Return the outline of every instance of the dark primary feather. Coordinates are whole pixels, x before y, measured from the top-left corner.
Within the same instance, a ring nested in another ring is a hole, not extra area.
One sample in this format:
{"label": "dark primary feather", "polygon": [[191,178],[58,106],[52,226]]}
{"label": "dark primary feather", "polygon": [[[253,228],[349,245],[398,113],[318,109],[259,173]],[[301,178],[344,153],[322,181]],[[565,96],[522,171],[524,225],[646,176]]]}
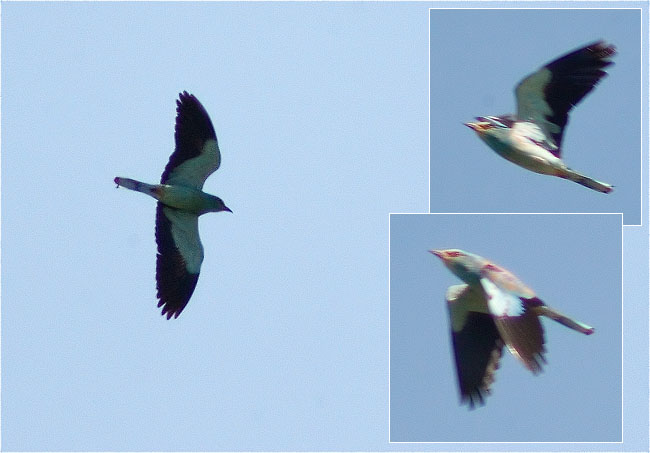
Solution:
{"label": "dark primary feather", "polygon": [[169,160],[161,177],[161,184],[165,183],[174,169],[185,161],[192,158],[199,156],[206,140],[211,139],[217,140],[215,130],[208,114],[206,110],[194,95],[190,95],[186,90],[179,95],[179,100],[176,101],[177,105],[177,112],[175,130],[175,139],[176,147]]}
{"label": "dark primary feather", "polygon": [[474,408],[475,404],[484,404],[484,396],[490,392],[490,386],[494,379],[494,372],[498,368],[503,346],[502,340],[491,315],[477,312],[468,312],[462,331],[456,332],[452,331],[452,339],[462,403],[468,402],[470,408]]}
{"label": "dark primary feather", "polygon": [[186,306],[196,286],[199,274],[192,274],[187,271],[185,262],[174,243],[171,228],[171,223],[164,213],[165,204],[158,202],[156,212],[156,223],[155,234],[158,251],[156,265],[157,295],[159,300],[158,307],[163,307],[162,312],[169,320],[173,315],[176,319]]}
{"label": "dark primary feather", "polygon": [[569,53],[546,65],[547,69],[551,71],[552,77],[544,90],[546,101],[552,109],[554,113],[547,119],[560,127],[560,133],[552,133],[553,139],[556,145],[560,146],[563,134],[563,130],[568,120],[568,112],[585,97],[599,82],[607,74],[603,69],[614,63],[608,59],[617,53],[615,47],[599,41]]}

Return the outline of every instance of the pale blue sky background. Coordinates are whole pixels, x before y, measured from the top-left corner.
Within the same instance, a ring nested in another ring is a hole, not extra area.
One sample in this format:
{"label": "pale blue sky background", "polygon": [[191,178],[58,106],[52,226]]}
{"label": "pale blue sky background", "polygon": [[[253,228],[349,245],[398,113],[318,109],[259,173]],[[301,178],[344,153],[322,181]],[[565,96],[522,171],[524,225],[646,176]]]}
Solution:
{"label": "pale blue sky background", "polygon": [[[393,214],[391,220],[391,441],[621,441],[621,215],[406,215]],[[453,358],[445,294],[447,287],[461,283],[428,249],[459,248],[483,256],[512,271],[534,290],[546,303],[571,317],[595,327],[595,334],[587,337],[550,320],[541,320],[546,332],[547,365],[539,376],[534,376],[505,351],[487,405],[470,412],[465,405],[461,407]]]}
{"label": "pale blue sky background", "polygon": [[[641,216],[640,58],[641,14],[639,9],[509,9],[475,10],[433,9],[431,17],[431,212],[546,212],[625,212],[624,224],[639,224]],[[618,51],[608,75],[571,113],[563,142],[563,158],[569,167],[615,186],[614,192],[606,195],[590,190],[571,182],[526,171],[500,157],[463,124],[478,116],[516,113],[514,89],[519,81],[545,64],[570,51],[599,39],[614,43]],[[527,5],[549,6],[553,4],[532,3]],[[523,6],[514,2],[510,7]]]}
{"label": "pale blue sky background", "polygon": [[[2,3],[2,450],[67,450],[429,450],[454,448],[448,446],[388,444],[389,212],[425,212],[428,207],[429,4],[359,3],[136,3]],[[143,195],[115,189],[112,179],[119,175],[157,183],[173,147],[175,100],[182,89],[196,94],[212,116],[223,156],[222,168],[206,182],[205,190],[222,197],[235,213],[210,214],[199,221],[206,257],[195,295],[179,319],[166,322],[155,305],[154,201]],[[626,389],[633,419],[644,421],[629,434],[627,448],[647,449],[647,386],[637,387],[647,381],[647,306],[635,310],[632,347],[631,383]],[[632,230],[627,245],[634,296],[647,301],[647,248],[647,228]],[[426,262],[433,275],[435,263]]]}

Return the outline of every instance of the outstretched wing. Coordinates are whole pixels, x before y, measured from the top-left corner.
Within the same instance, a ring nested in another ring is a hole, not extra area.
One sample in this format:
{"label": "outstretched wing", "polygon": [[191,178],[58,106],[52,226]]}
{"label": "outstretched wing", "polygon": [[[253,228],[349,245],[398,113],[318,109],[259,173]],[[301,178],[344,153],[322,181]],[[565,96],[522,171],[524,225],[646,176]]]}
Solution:
{"label": "outstretched wing", "polygon": [[484,397],[490,393],[490,387],[494,379],[494,374],[499,365],[503,344],[491,315],[487,313],[476,311],[481,307],[485,307],[485,295],[480,287],[469,286],[464,284],[452,286],[447,291],[446,298],[450,315],[452,340],[457,373],[461,397],[461,403],[468,403],[470,408],[474,408],[475,404],[484,404]]}
{"label": "outstretched wing", "polygon": [[169,320],[173,315],[176,319],[185,307],[194,291],[197,283],[203,258],[203,248],[200,240],[198,228],[198,216],[187,212],[168,207],[158,201],[156,215],[156,240],[158,249],[156,271],[158,307],[163,307],[162,312]]}
{"label": "outstretched wing", "polygon": [[207,177],[219,168],[221,159],[220,153],[216,136],[210,117],[205,109],[195,96],[183,91],[177,101],[177,112],[175,130],[175,140],[176,146],[161,177],[161,184],[180,185],[201,189]]}
{"label": "outstretched wing", "polygon": [[536,374],[542,370],[542,365],[545,361],[544,356],[544,335],[542,327],[534,308],[543,305],[541,301],[535,297],[527,299],[497,284],[486,277],[481,277],[480,283],[487,296],[487,307],[503,340],[512,354],[516,357],[531,371]]}
{"label": "outstretched wing", "polygon": [[527,121],[532,121],[538,124],[547,136],[551,138],[557,149],[554,153],[559,157],[564,128],[567,124],[569,111],[595,87],[606,74],[604,68],[612,64],[611,58],[616,54],[615,46],[599,41],[569,53],[549,63],[524,79],[518,84],[515,91],[517,103],[517,115],[520,120]]}

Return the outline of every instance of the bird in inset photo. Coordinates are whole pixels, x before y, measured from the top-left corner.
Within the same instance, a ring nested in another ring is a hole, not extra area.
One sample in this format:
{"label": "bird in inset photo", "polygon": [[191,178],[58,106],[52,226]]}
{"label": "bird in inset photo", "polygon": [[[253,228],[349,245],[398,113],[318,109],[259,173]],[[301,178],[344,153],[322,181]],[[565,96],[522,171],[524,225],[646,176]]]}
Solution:
{"label": "bird in inset photo", "polygon": [[210,212],[231,211],[220,198],[203,192],[202,188],[207,178],[219,168],[221,160],[217,139],[210,117],[196,97],[184,91],[176,102],[175,147],[161,177],[160,184],[153,185],[118,176],[114,180],[117,186],[144,193],[158,200],[156,214],[155,232],[157,247],[156,272],[158,307],[162,307],[162,315],[177,318],[186,306],[196,287],[204,255],[203,247],[199,237],[198,216]]}
{"label": "bird in inset photo", "polygon": [[476,132],[478,136],[502,157],[524,168],[537,173],[551,175],[572,181],[599,192],[610,193],[614,186],[593,179],[569,168],[562,160],[562,139],[568,120],[568,114],[607,74],[604,69],[612,63],[611,59],[616,53],[615,47],[602,41],[598,41],[556,59],[525,78],[515,88],[517,115],[488,116],[476,117],[478,121],[464,124]]}
{"label": "bird in inset photo", "polygon": [[480,256],[457,249],[429,251],[440,258],[445,266],[465,283],[449,287],[445,295],[450,317],[452,340],[462,404],[467,403],[472,410],[477,403],[483,405],[485,397],[490,393],[504,345],[528,369],[534,374],[540,373],[545,362],[544,333],[539,317],[545,316],[585,335],[592,335],[594,328],[569,318],[542,302],[534,292],[509,271]]}

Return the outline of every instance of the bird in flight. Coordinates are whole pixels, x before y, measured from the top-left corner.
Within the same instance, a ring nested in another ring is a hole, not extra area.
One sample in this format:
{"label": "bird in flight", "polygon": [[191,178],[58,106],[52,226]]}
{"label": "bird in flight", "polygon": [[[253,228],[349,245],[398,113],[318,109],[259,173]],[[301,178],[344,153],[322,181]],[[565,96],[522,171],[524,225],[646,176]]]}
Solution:
{"label": "bird in flight", "polygon": [[545,360],[544,335],[539,316],[545,316],[586,335],[593,334],[594,328],[569,318],[548,306],[538,298],[534,292],[509,271],[480,256],[457,249],[431,250],[429,252],[440,258],[448,269],[465,283],[449,287],[445,295],[450,317],[452,340],[462,404],[467,403],[472,410],[476,403],[484,404],[484,397],[489,394],[504,346],[528,369],[534,374],[540,373]]}
{"label": "bird in flight", "polygon": [[162,315],[177,318],[186,306],[196,287],[204,254],[198,231],[198,216],[210,212],[231,211],[220,198],[203,192],[202,188],[206,179],[219,168],[221,160],[216,134],[208,113],[196,97],[184,91],[176,102],[175,148],[161,176],[160,184],[149,184],[118,176],[114,180],[117,186],[144,193],[158,200],[156,214],[155,232],[157,247],[156,272],[158,307],[162,307]]}
{"label": "bird in flight", "polygon": [[475,117],[478,121],[464,124],[476,132],[478,136],[502,157],[524,168],[537,173],[550,175],[573,181],[591,189],[604,193],[612,192],[613,186],[593,179],[568,168],[561,158],[563,134],[568,121],[568,113],[577,104],[606,76],[605,68],[612,64],[611,58],[617,53],[615,47],[602,41],[598,41],[564,55],[546,65],[522,80],[515,89],[517,108],[517,115],[510,115]]}

